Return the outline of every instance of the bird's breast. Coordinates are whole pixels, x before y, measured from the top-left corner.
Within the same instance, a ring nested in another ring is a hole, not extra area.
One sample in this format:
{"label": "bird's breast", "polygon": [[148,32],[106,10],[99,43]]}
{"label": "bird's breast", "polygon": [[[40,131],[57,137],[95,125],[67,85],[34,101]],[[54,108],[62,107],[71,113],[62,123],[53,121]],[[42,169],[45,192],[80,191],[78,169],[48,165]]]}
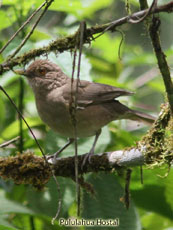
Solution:
{"label": "bird's breast", "polygon": [[113,117],[107,110],[104,106],[96,105],[92,105],[82,108],[78,108],[75,112],[71,112],[68,101],[65,101],[61,94],[55,96],[53,93],[54,96],[48,95],[44,98],[36,97],[36,104],[38,112],[42,120],[52,129],[56,132],[63,136],[72,138],[74,135],[74,116],[75,116],[77,127],[77,137],[87,137],[95,135],[98,130],[108,123],[113,120]]}

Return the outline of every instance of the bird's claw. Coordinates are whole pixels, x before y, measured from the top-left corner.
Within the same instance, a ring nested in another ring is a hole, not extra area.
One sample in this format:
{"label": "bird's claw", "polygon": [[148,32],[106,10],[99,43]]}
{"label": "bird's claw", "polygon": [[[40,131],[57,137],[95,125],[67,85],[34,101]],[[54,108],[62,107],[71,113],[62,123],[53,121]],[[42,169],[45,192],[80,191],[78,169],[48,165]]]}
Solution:
{"label": "bird's claw", "polygon": [[91,157],[95,154],[91,151],[85,155],[81,166],[81,168],[82,170],[88,160],[89,164],[91,163]]}
{"label": "bird's claw", "polygon": [[58,162],[59,157],[56,156],[56,154],[54,154],[46,156],[47,161],[52,164],[56,164],[57,160]]}

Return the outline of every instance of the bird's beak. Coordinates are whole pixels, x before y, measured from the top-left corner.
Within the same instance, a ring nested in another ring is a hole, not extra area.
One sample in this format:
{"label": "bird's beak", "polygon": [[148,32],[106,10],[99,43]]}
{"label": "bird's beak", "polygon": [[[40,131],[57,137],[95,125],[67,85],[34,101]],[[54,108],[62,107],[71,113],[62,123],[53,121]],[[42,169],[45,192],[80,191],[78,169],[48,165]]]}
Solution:
{"label": "bird's beak", "polygon": [[26,70],[14,70],[15,73],[19,75],[22,75],[27,76]]}

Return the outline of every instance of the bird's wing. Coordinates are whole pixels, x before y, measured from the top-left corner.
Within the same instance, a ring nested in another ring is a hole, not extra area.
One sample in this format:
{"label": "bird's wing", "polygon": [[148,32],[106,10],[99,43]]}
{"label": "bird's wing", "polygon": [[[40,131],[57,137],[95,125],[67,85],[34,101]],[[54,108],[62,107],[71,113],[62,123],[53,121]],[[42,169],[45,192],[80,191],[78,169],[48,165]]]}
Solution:
{"label": "bird's wing", "polygon": [[[132,95],[133,93],[129,91],[119,88],[114,87],[109,85],[96,83],[91,82],[83,80],[80,80],[78,84],[78,88],[77,101],[78,106],[84,107],[90,104],[99,104],[104,102],[111,101],[120,96],[125,96]],[[71,95],[71,93],[70,92],[66,92],[64,96],[65,96],[68,100]],[[76,88],[76,80],[74,83],[73,91],[75,92]]]}

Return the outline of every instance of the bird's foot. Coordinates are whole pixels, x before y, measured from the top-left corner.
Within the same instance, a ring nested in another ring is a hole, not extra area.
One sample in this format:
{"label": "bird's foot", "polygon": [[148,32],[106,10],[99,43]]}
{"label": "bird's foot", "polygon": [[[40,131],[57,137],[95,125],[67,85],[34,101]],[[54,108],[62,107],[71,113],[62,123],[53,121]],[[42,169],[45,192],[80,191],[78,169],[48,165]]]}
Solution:
{"label": "bird's foot", "polygon": [[49,163],[56,164],[57,160],[58,161],[60,153],[64,151],[64,149],[66,149],[70,144],[74,142],[74,139],[72,138],[70,138],[66,144],[60,149],[52,155],[49,155],[47,158],[48,162],[49,161],[51,162]]}
{"label": "bird's foot", "polygon": [[91,161],[91,158],[94,154],[96,144],[100,134],[101,134],[101,129],[97,131],[96,134],[94,141],[94,142],[90,151],[88,151],[90,152],[86,154],[83,160],[81,168],[82,170],[83,168],[86,163],[86,161],[88,161],[90,165]]}
{"label": "bird's foot", "polygon": [[58,157],[57,152],[51,155],[46,156],[47,161],[52,164],[56,164],[56,163],[60,157]]}
{"label": "bird's foot", "polygon": [[90,165],[91,161],[91,157],[94,155],[94,151],[91,150],[88,154],[87,152],[86,155],[84,157],[81,167],[82,170],[83,168],[86,164],[88,161]]}

